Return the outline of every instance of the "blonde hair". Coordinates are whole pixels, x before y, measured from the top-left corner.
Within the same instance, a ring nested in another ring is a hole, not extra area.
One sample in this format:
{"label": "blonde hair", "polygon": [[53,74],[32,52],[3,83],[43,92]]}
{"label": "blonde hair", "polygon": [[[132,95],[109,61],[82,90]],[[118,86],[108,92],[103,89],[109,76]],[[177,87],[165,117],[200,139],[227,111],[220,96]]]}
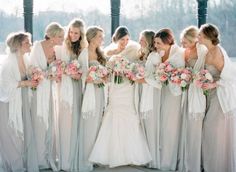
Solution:
{"label": "blonde hair", "polygon": [[63,32],[64,32],[64,31],[63,27],[58,23],[56,22],[52,22],[48,25],[47,26],[45,30],[45,36],[44,36],[46,40],[47,40],[58,35]]}
{"label": "blonde hair", "polygon": [[199,33],[199,29],[195,26],[190,26],[186,28],[182,31],[180,38],[181,36],[181,39],[185,38],[186,39],[192,43],[194,43],[198,40],[197,39]]}
{"label": "blonde hair", "polygon": [[10,33],[7,37],[6,42],[7,46],[9,49],[11,53],[16,53],[21,48],[23,40],[24,41],[27,37],[30,41],[31,37],[31,34],[27,32],[12,32],[14,33]]}
{"label": "blonde hair", "polygon": [[154,31],[149,30],[145,30],[141,32],[141,35],[144,36],[144,37],[146,41],[147,46],[145,48],[141,48],[140,51],[141,57],[140,55],[140,60],[145,60],[148,56],[154,49],[153,44],[154,35],[155,35]]}
{"label": "blonde hair", "polygon": [[[97,26],[92,26],[88,28],[86,33],[86,37],[89,44],[90,43],[92,39],[96,36],[99,31],[103,33],[104,33],[104,30],[101,28]],[[98,59],[97,59],[99,62],[100,63],[103,65],[105,65],[106,61],[105,57],[103,53],[104,52],[102,52],[100,47],[97,47],[96,52],[98,56]]]}
{"label": "blonde hair", "polygon": [[[72,57],[76,57],[81,53],[82,49],[86,47],[87,45],[87,43],[85,35],[85,25],[83,20],[77,18],[75,19],[74,19],[69,23],[68,28],[67,35],[65,41],[65,42],[67,49]],[[74,43],[71,42],[70,35],[69,36],[70,32],[70,28],[72,27],[77,28],[80,30],[80,36],[79,40]]]}

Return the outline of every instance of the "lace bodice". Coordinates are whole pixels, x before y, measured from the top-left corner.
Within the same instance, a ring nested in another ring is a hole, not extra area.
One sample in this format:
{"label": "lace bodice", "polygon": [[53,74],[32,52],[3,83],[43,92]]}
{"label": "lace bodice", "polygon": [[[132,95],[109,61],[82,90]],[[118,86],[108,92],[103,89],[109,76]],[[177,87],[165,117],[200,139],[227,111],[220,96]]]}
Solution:
{"label": "lace bodice", "polygon": [[186,60],[186,67],[192,67],[193,68],[197,60],[197,58],[190,58]]}
{"label": "lace bodice", "polygon": [[96,66],[101,64],[96,60],[90,60],[89,62],[89,66]]}
{"label": "lace bodice", "polygon": [[215,66],[211,65],[205,64],[205,69],[207,69],[211,74],[214,80],[216,81],[220,79],[220,71],[217,70]]}

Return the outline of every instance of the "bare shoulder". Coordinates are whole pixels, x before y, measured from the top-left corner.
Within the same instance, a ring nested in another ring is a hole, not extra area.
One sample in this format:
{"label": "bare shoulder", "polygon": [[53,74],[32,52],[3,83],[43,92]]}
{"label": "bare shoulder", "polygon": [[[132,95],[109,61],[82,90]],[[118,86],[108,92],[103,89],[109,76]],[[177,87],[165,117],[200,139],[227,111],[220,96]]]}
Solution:
{"label": "bare shoulder", "polygon": [[106,57],[107,56],[111,56],[115,54],[116,49],[111,49],[106,51],[105,52]]}
{"label": "bare shoulder", "polygon": [[220,48],[218,47],[216,47],[215,51],[212,52],[212,54],[214,58],[213,62],[218,70],[221,71],[222,71],[222,70],[224,66],[224,57],[222,52]]}

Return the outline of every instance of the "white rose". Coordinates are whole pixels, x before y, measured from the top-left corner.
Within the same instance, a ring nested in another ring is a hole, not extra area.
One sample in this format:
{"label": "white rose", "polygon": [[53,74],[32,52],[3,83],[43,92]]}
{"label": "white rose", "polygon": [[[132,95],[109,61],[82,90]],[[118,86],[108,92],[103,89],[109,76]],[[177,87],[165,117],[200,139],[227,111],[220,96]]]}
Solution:
{"label": "white rose", "polygon": [[80,68],[80,64],[78,62],[77,64],[77,68]]}
{"label": "white rose", "polygon": [[180,86],[182,87],[186,87],[187,85],[188,84],[184,81],[181,81]]}
{"label": "white rose", "polygon": [[52,68],[52,72],[56,72],[56,68],[57,69],[54,65]]}
{"label": "white rose", "polygon": [[182,79],[186,79],[187,77],[188,76],[184,73],[182,73],[181,76]]}
{"label": "white rose", "polygon": [[210,73],[206,73],[205,77],[207,77],[205,78],[211,81],[213,81],[212,75]]}

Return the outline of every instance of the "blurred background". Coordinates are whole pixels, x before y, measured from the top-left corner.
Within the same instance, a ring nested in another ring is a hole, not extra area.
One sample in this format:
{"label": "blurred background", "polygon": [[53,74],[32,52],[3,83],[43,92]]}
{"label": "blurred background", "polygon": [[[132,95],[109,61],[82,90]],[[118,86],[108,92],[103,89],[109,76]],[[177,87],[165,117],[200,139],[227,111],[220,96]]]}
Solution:
{"label": "blurred background", "polygon": [[[169,27],[174,31],[177,42],[179,43],[179,36],[183,28],[190,25],[197,25],[197,0],[121,0],[120,13],[120,25],[126,25],[130,31],[132,39],[138,40],[139,34],[143,29],[150,29],[157,31],[164,27]],[[33,40],[39,40],[44,38],[44,29],[50,22],[54,21],[58,22],[64,26],[68,24],[70,20],[76,17],[82,18],[85,22],[87,26],[94,25],[98,25],[105,30],[105,46],[111,42],[111,14],[110,0],[49,0],[45,1],[39,0],[33,0]],[[208,0],[207,18],[207,22],[213,23],[219,27],[221,34],[221,43],[228,53],[230,57],[236,57],[236,0]],[[5,40],[7,35],[11,32],[22,30],[24,30],[23,5],[23,0],[0,0],[0,54],[3,54],[5,50]]]}

